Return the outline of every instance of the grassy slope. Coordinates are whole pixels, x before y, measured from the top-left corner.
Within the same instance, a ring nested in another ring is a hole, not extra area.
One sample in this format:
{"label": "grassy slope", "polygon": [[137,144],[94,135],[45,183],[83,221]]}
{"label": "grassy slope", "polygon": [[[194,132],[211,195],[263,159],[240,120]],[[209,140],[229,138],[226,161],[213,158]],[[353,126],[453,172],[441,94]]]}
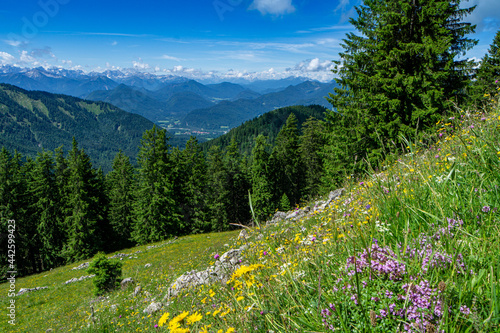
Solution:
{"label": "grassy slope", "polygon": [[[428,332],[500,332],[500,212],[500,121],[499,110],[496,106],[491,113],[472,115],[462,112],[440,123],[440,129],[430,138],[435,144],[428,146],[421,142],[409,143],[406,156],[389,157],[382,171],[375,171],[358,180],[346,179],[346,193],[323,212],[299,221],[253,230],[245,255],[248,265],[237,271],[227,285],[216,284],[188,291],[172,299],[167,307],[149,317],[141,312],[150,302],[143,294],[136,298],[131,297],[132,288],[111,293],[108,300],[94,304],[97,320],[95,324],[87,321],[91,288],[90,280],[63,287],[62,281],[84,274],[65,267],[47,273],[18,280],[18,287],[48,286],[52,288],[17,297],[19,325],[15,328],[21,332],[41,332],[50,327],[92,332],[147,332],[151,331],[178,332],[329,332],[335,330],[349,332],[395,332],[399,331]],[[234,233],[191,236],[179,239],[178,243],[167,245],[139,254],[137,259],[127,259],[123,277],[131,276],[160,301],[172,280],[193,267],[204,268],[211,263],[214,254],[225,252],[224,242],[239,248]],[[165,314],[169,317],[162,327],[154,328]],[[6,284],[0,286],[0,294],[6,295]],[[1,306],[4,310],[7,300],[2,296]],[[149,261],[154,269],[143,269]],[[111,310],[112,304],[118,304],[116,313]],[[0,330],[8,328],[2,319]]]}

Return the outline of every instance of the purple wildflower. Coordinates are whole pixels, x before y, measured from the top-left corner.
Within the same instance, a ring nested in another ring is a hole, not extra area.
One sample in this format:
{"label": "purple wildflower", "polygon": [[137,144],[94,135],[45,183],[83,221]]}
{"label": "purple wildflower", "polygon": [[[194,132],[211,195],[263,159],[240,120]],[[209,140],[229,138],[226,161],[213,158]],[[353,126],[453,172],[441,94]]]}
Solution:
{"label": "purple wildflower", "polygon": [[216,260],[220,257],[219,254],[215,254],[214,256],[214,260],[215,258]]}
{"label": "purple wildflower", "polygon": [[470,310],[466,305],[462,305],[460,308],[460,312],[465,315],[468,316],[470,314]]}
{"label": "purple wildflower", "polygon": [[490,211],[490,207],[489,206],[485,206],[481,209],[483,210],[481,211],[486,213]]}

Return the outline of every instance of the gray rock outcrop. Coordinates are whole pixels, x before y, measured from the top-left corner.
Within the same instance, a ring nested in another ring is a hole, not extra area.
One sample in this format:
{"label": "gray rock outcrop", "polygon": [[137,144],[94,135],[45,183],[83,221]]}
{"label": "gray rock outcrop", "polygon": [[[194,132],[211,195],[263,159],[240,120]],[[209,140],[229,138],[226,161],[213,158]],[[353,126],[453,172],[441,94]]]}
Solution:
{"label": "gray rock outcrop", "polygon": [[220,282],[224,283],[227,282],[230,276],[235,269],[239,268],[242,261],[242,253],[247,247],[244,245],[238,249],[233,249],[228,251],[219,257],[215,264],[202,271],[193,270],[182,275],[173,282],[169,288],[167,293],[164,298],[165,299],[178,295],[182,290],[200,285],[209,284],[216,282]]}
{"label": "gray rock outcrop", "polygon": [[17,296],[30,292],[46,289],[48,289],[48,287],[46,286],[44,287],[27,288],[21,288],[17,294],[15,295]]}

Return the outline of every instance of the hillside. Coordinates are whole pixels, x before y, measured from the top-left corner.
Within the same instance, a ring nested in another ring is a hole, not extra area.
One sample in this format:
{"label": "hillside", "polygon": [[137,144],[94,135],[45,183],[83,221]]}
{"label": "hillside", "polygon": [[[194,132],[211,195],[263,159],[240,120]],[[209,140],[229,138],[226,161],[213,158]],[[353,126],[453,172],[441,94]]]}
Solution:
{"label": "hillside", "polygon": [[141,137],[144,131],[153,127],[153,123],[141,116],[123,111],[110,104],[102,102],[92,102],[69,96],[37,91],[29,91],[10,85],[0,84],[0,145],[12,151],[16,149],[23,154],[30,156],[34,156],[43,150],[53,150],[63,144],[65,151],[70,150],[73,136],[89,155],[96,166],[108,171],[115,155],[120,149],[127,155],[133,157],[137,155]]}
{"label": "hillside", "polygon": [[252,99],[241,99],[234,101],[223,101],[209,108],[200,109],[192,111],[182,120],[187,126],[206,129],[218,129],[224,126],[231,128],[238,126],[245,121],[252,119],[266,112],[272,111],[277,108],[293,105],[305,105],[316,104],[328,107],[329,104],[324,97],[328,95],[337,84],[331,83],[326,84],[317,82],[308,81],[294,86],[289,86],[283,90],[262,95]]}
{"label": "hillside", "polygon": [[[321,332],[339,331],[346,332],[498,332],[500,328],[500,241],[498,237],[500,168],[498,139],[500,124],[499,107],[489,114],[460,112],[454,117],[442,119],[437,132],[428,137],[431,146],[421,142],[408,143],[407,150],[402,156],[389,156],[381,171],[373,170],[361,179],[345,179],[344,188],[331,193],[329,199],[309,203],[293,211],[275,215],[281,217],[259,227],[250,228],[238,238],[236,232],[188,236],[108,254],[123,261],[123,278],[132,277],[133,283],[99,297],[90,295],[91,279],[76,280],[87,275],[80,262],[36,275],[16,280],[16,293],[21,288],[48,287],[16,296],[16,326],[9,326],[6,320],[0,321],[0,330],[16,332],[74,331],[85,332],[121,331],[202,332]],[[204,278],[208,268],[223,281]],[[8,306],[9,298],[1,297],[0,304],[4,309]],[[9,284],[0,285],[1,294],[8,294]],[[193,287],[185,289],[188,280]]]}
{"label": "hillside", "polygon": [[255,143],[255,139],[260,133],[268,137],[268,143],[274,147],[275,140],[280,130],[285,123],[292,111],[297,118],[299,130],[301,126],[310,116],[320,120],[324,119],[327,108],[317,105],[310,105],[308,106],[291,106],[278,109],[268,112],[260,116],[248,121],[237,127],[232,129],[227,133],[217,138],[201,144],[203,150],[207,152],[211,146],[219,146],[223,149],[229,146],[233,137],[238,143],[240,151],[246,155],[250,156],[253,147]]}

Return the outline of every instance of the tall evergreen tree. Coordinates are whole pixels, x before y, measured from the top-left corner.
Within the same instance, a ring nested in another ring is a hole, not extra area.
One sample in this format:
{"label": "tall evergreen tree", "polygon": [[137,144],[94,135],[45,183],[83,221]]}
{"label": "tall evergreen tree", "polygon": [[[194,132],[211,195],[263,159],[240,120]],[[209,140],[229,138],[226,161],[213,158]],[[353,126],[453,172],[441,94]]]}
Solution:
{"label": "tall evergreen tree", "polygon": [[207,206],[206,197],[208,177],[207,172],[207,166],[205,158],[196,138],[192,136],[188,141],[184,150],[174,149],[172,153],[172,158],[174,165],[174,184],[175,198],[180,208],[183,219],[181,232],[185,234],[202,232],[210,230],[210,223],[207,217]]}
{"label": "tall evergreen tree", "polygon": [[221,231],[228,230],[230,221],[228,213],[228,209],[231,203],[230,193],[228,183],[229,174],[224,161],[224,154],[219,146],[212,146],[209,151],[207,159],[209,180],[208,178],[208,204],[210,212],[210,219],[213,232],[214,231]]}
{"label": "tall evergreen tree", "polygon": [[62,264],[61,252],[63,248],[65,238],[63,226],[61,224],[61,218],[62,212],[59,208],[59,203],[61,200],[56,183],[55,170],[55,163],[51,152],[44,152],[38,154],[36,161],[31,169],[27,171],[28,180],[28,192],[31,199],[30,208],[30,217],[34,220],[33,224],[37,227],[33,231],[37,238],[37,242],[39,246],[39,253],[42,266],[40,270],[45,270]]}
{"label": "tall evergreen tree", "polygon": [[67,186],[67,201],[70,208],[65,219],[65,226],[69,228],[68,237],[68,241],[65,248],[64,255],[68,261],[75,261],[85,259],[96,253],[104,248],[104,237],[102,225],[105,222],[103,214],[104,205],[101,199],[101,194],[103,190],[103,185],[95,169],[93,169],[89,156],[85,153],[83,149],[78,149],[78,144],[74,138],[72,150],[69,152],[67,161],[69,174]]}
{"label": "tall evergreen tree", "polygon": [[273,203],[277,206],[284,193],[289,200],[291,205],[294,206],[300,202],[303,186],[303,172],[304,166],[299,151],[299,133],[296,116],[291,112],[286,122],[278,134],[276,141],[270,160],[274,183]]}
{"label": "tall evergreen tree", "polygon": [[139,185],[137,190],[135,212],[135,218],[132,235],[133,239],[139,244],[144,244],[149,242],[160,241],[179,233],[180,217],[174,197],[171,168],[172,164],[169,158],[169,146],[167,142],[166,130],[154,126],[152,129],[145,132],[141,141],[140,151],[138,156],[139,170]]}
{"label": "tall evergreen tree", "polygon": [[258,221],[262,222],[267,220],[273,211],[275,204],[272,203],[273,194],[269,164],[269,154],[267,150],[268,149],[267,138],[261,134],[255,139],[255,145],[252,151],[252,158],[251,181],[252,188],[251,197],[253,209],[256,217]]}
{"label": "tall evergreen tree", "polygon": [[119,151],[115,157],[113,163],[113,170],[106,175],[106,180],[109,203],[109,222],[113,229],[114,242],[114,247],[119,248],[124,248],[133,244],[132,240],[133,210],[133,205],[136,180],[134,176],[134,169],[128,156]]}
{"label": "tall evergreen tree", "polygon": [[440,114],[446,112],[452,101],[464,100],[466,86],[469,82],[470,64],[457,57],[474,46],[476,42],[466,37],[475,27],[461,20],[472,12],[473,8],[460,8],[461,1],[437,0],[365,0],[364,5],[356,7],[357,17],[349,20],[360,34],[349,33],[344,41],[342,52],[335,71],[339,77],[336,81],[340,86],[329,99],[335,110],[328,115],[331,134],[329,144],[338,146],[326,151],[330,157],[329,168],[338,174],[349,172],[358,160],[366,158],[373,162],[381,158],[384,150],[393,145],[398,146],[401,136],[413,136],[417,127],[421,130],[433,126]]}
{"label": "tall evergreen tree", "polygon": [[318,195],[321,187],[321,182],[324,173],[324,169],[322,155],[322,150],[325,144],[324,133],[324,123],[312,117],[310,117],[306,122],[302,124],[302,135],[300,135],[298,152],[304,167],[303,184],[303,194],[305,197],[312,198]]}
{"label": "tall evergreen tree", "polygon": [[228,174],[227,183],[229,197],[231,201],[229,207],[227,208],[229,220],[233,223],[244,224],[248,222],[251,218],[248,200],[248,192],[251,187],[246,161],[240,154],[237,142],[233,137],[230,142],[230,144],[227,148],[225,154],[224,163]]}
{"label": "tall evergreen tree", "polygon": [[474,83],[475,102],[484,101],[488,101],[499,94],[500,84],[500,29],[496,34],[487,54],[483,58],[477,73],[476,81]]}

